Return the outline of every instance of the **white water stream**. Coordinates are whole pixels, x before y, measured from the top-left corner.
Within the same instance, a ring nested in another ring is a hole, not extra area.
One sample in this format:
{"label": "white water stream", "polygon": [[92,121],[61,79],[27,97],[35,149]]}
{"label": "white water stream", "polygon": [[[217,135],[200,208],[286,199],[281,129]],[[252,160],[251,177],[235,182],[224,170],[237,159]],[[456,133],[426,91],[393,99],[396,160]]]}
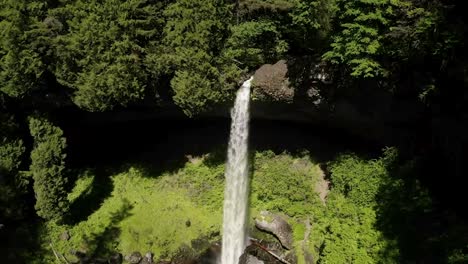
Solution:
{"label": "white water stream", "polygon": [[238,91],[234,106],[231,112],[231,116],[232,120],[225,177],[226,179],[224,203],[223,224],[221,264],[238,264],[239,258],[242,254],[246,246],[247,234],[246,226],[248,209],[248,190],[249,186],[248,169],[248,145],[250,89],[252,78],[244,82],[242,86]]}

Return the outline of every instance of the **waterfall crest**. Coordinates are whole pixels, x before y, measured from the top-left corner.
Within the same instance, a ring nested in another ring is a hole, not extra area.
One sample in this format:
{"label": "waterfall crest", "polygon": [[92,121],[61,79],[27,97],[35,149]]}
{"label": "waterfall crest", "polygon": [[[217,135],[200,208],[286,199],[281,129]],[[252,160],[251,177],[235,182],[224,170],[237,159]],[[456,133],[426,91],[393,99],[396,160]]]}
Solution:
{"label": "waterfall crest", "polygon": [[244,82],[242,86],[238,91],[234,106],[230,113],[232,119],[225,177],[226,181],[224,203],[223,224],[222,247],[221,264],[238,264],[239,258],[242,254],[246,246],[247,232],[246,228],[248,203],[248,191],[249,185],[248,172],[248,145],[250,89],[252,78]]}

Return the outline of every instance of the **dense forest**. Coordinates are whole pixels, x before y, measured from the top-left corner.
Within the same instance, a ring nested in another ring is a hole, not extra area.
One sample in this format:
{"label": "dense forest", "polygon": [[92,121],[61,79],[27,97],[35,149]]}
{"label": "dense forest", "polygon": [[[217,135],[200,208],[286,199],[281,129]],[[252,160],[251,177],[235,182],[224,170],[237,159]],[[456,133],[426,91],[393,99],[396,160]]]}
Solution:
{"label": "dense forest", "polygon": [[[151,251],[163,263],[191,263],[186,258],[197,258],[220,238],[228,110],[241,83],[253,74],[253,113],[251,147],[251,217],[264,210],[284,214],[290,221],[294,234],[293,263],[468,263],[468,218],[464,178],[468,171],[468,53],[466,49],[468,23],[461,0],[30,0],[1,0],[0,13],[0,259],[1,263],[94,263],[117,252]],[[365,126],[350,119],[335,118],[344,101],[370,117]],[[273,77],[282,61],[286,69],[287,89]],[[314,187],[319,180],[329,182],[326,199]],[[257,76],[264,65],[273,68],[262,83]],[[299,123],[291,109],[318,114],[301,116]],[[253,233],[265,240],[273,238],[252,229]]]}

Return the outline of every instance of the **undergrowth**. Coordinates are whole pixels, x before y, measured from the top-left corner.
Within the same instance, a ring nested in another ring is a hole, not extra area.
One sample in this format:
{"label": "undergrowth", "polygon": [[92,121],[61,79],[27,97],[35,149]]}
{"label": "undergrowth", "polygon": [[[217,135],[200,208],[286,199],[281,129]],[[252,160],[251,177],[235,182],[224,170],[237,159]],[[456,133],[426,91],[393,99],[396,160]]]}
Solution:
{"label": "undergrowth", "polygon": [[[408,184],[407,176],[408,166],[396,165],[397,155],[388,148],[381,159],[367,161],[352,154],[342,155],[327,164],[331,185],[326,204],[321,201],[314,188],[323,173],[306,151],[298,156],[288,153],[276,154],[271,151],[257,152],[250,156],[251,174],[250,215],[251,235],[263,239],[272,239],[252,228],[255,216],[265,210],[285,215],[293,228],[294,244],[299,264],[305,263],[305,255],[312,255],[316,263],[396,263],[402,259],[402,237],[417,231],[412,227],[405,226],[404,222],[414,221],[419,214],[427,211],[432,205],[427,193],[416,182]],[[68,198],[73,208],[81,208],[72,212],[69,223],[62,225],[43,223],[39,233],[42,242],[38,255],[33,256],[28,263],[54,263],[52,248],[72,261],[78,260],[72,253],[78,251],[94,257],[106,257],[115,252],[126,254],[136,251],[154,253],[156,259],[169,259],[181,249],[191,248],[199,254],[211,243],[220,239],[224,190],[224,159],[218,153],[214,152],[193,158],[178,170],[159,173],[141,164],[130,164],[120,173],[93,173],[93,169],[82,172]],[[454,259],[464,259],[463,248],[450,248]],[[311,223],[310,235],[304,240],[307,229],[305,223],[308,218]],[[71,239],[59,239],[67,231]],[[418,197],[411,207],[409,201]],[[434,242],[420,241],[429,244]]]}

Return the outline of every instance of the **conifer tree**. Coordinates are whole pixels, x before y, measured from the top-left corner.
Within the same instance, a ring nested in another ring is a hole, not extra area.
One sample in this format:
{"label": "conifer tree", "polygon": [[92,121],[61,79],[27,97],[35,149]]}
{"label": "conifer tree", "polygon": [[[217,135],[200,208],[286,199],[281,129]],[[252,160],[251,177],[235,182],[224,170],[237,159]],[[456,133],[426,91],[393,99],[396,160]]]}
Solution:
{"label": "conifer tree", "polygon": [[209,104],[220,102],[227,97],[227,93],[225,84],[227,78],[226,69],[229,69],[229,63],[221,65],[220,55],[231,15],[229,7],[224,1],[212,0],[179,0],[165,8],[164,15],[167,21],[164,30],[163,51],[159,60],[160,67],[163,72],[175,74],[171,81],[171,86],[174,92],[174,101],[181,106],[186,114],[191,115],[205,110]]}
{"label": "conifer tree", "polygon": [[76,1],[55,10],[54,15],[62,19],[68,32],[57,37],[55,42],[57,66],[54,71],[59,83],[73,89],[73,100],[78,106],[91,111],[102,111],[111,109],[118,105],[124,106],[144,97],[148,82],[153,81],[158,76],[150,76],[146,70],[145,59],[150,49],[158,39],[161,4],[145,0],[134,0],[130,1],[122,0],[108,0],[104,1]]}
{"label": "conifer tree", "polygon": [[10,0],[3,0],[0,9],[0,90],[10,96],[15,97],[22,97],[32,90],[41,86],[42,77],[47,68],[45,59],[50,51],[47,35],[47,27],[44,21],[46,17],[50,1]]}
{"label": "conifer tree", "polygon": [[69,205],[67,198],[67,194],[65,187],[67,179],[64,175],[65,163],[65,155],[64,151],[66,146],[66,140],[61,129],[43,117],[30,116],[29,121],[29,126],[30,132],[34,140],[34,147],[31,153],[31,163],[30,170],[32,174],[34,182],[34,190],[36,198],[35,208],[38,215],[47,220],[60,221],[67,212]]}

